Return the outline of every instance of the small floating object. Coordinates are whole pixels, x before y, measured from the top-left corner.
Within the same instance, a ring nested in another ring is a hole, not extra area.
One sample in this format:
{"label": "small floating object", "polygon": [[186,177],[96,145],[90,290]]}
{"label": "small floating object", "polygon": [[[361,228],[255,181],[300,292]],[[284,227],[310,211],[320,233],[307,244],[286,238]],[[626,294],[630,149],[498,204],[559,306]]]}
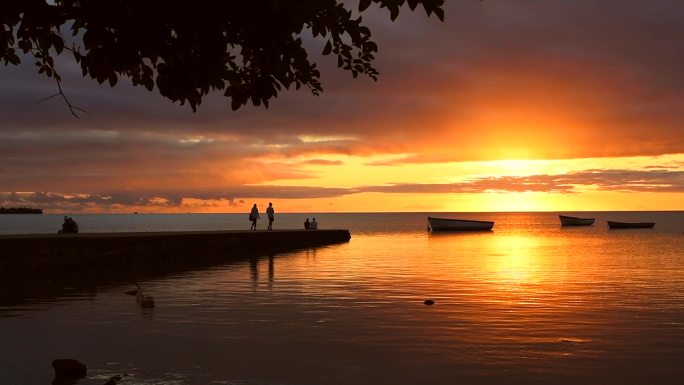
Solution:
{"label": "small floating object", "polygon": [[431,306],[435,304],[435,303],[432,299],[428,299],[424,301],[424,304],[428,306]]}

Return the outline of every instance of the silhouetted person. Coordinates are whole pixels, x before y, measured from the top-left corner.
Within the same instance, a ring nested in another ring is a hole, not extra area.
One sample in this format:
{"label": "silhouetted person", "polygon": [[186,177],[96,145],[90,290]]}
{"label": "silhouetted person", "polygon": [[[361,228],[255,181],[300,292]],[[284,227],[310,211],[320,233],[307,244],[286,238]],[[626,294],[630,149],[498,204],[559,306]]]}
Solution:
{"label": "silhouetted person", "polygon": [[272,230],[272,224],[274,220],[274,209],[271,202],[269,202],[269,206],[266,210],[269,222],[267,229],[268,230]]}
{"label": "silhouetted person", "polygon": [[250,229],[252,230],[256,230],[256,227],[257,221],[260,217],[258,209],[256,204],[254,204],[252,208],[250,213],[249,218],[252,223]]}
{"label": "silhouetted person", "polygon": [[310,223],[308,218],[307,217],[304,223],[304,228],[307,230],[311,229],[310,228]]}
{"label": "silhouetted person", "polygon": [[69,231],[67,231],[69,227],[68,217],[66,216],[63,217],[63,222],[62,227],[59,231],[58,229],[58,234],[66,233]]}
{"label": "silhouetted person", "polygon": [[78,225],[74,219],[70,217],[66,216],[64,216],[64,221],[62,225],[62,229],[57,232],[60,233],[78,233],[79,231]]}
{"label": "silhouetted person", "polygon": [[310,229],[315,230],[317,230],[318,224],[318,223],[315,218],[316,217],[314,217],[311,222],[310,225]]}

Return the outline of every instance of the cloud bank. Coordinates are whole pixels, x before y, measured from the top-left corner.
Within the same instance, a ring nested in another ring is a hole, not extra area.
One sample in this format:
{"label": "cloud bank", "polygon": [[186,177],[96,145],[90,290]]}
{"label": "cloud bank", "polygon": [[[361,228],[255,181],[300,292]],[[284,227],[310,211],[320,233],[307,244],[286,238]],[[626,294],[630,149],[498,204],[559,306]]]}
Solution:
{"label": "cloud bank", "polygon": [[547,175],[486,177],[474,178],[458,183],[401,183],[373,186],[363,186],[352,188],[329,188],[298,186],[242,186],[226,191],[151,191],[144,193],[115,191],[108,193],[90,193],[74,195],[55,192],[40,192],[26,193],[10,192],[0,193],[0,206],[10,207],[21,206],[34,206],[52,210],[84,211],[89,209],[126,210],[136,208],[181,210],[185,208],[198,208],[221,204],[226,206],[247,207],[245,201],[276,198],[280,200],[299,199],[336,198],[347,195],[365,193],[436,194],[469,194],[539,192],[557,194],[581,193],[586,190],[620,192],[659,192],[680,193],[684,192],[684,171],[663,169],[640,170],[642,171],[611,169],[605,170],[593,169],[563,174]]}

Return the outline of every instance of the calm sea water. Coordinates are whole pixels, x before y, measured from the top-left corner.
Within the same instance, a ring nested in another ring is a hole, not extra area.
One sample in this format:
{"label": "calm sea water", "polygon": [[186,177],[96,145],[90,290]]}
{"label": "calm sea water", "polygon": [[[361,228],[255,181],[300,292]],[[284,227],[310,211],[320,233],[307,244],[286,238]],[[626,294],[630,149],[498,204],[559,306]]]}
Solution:
{"label": "calm sea water", "polygon": [[[111,375],[128,374],[120,384],[629,384],[680,384],[684,379],[684,212],[606,212],[580,214],[598,218],[595,227],[560,228],[556,213],[516,213],[448,214],[453,217],[496,220],[493,233],[428,234],[425,213],[369,214],[315,214],[322,228],[350,228],[353,237],[349,243],[233,263],[139,282],[146,296],[154,298],[154,308],[144,308],[125,292],[136,287],[131,283],[101,286],[85,292],[75,289],[58,298],[27,298],[19,304],[0,303],[0,384],[49,384],[52,379],[51,361],[56,358],[77,358],[89,366],[89,375],[78,384],[103,384]],[[248,229],[247,215],[140,215],[74,215],[83,232]],[[55,232],[61,223],[61,216],[0,215],[0,233]],[[605,219],[657,222],[655,229],[607,230]],[[306,214],[279,214],[276,227],[300,227]],[[424,306],[424,299],[434,299],[435,306]]]}

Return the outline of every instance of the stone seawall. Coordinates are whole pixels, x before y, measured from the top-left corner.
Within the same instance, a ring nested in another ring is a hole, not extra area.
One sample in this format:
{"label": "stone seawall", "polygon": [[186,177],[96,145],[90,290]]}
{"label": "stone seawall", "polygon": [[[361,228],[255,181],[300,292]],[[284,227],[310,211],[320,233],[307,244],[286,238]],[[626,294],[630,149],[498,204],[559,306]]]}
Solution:
{"label": "stone seawall", "polygon": [[43,277],[77,274],[88,274],[99,275],[112,272],[140,274],[159,274],[179,269],[196,267],[266,255],[272,255],[300,249],[311,248],[349,241],[351,237],[348,230],[276,230],[272,231],[235,231],[123,233],[24,235],[0,235],[0,278]]}

